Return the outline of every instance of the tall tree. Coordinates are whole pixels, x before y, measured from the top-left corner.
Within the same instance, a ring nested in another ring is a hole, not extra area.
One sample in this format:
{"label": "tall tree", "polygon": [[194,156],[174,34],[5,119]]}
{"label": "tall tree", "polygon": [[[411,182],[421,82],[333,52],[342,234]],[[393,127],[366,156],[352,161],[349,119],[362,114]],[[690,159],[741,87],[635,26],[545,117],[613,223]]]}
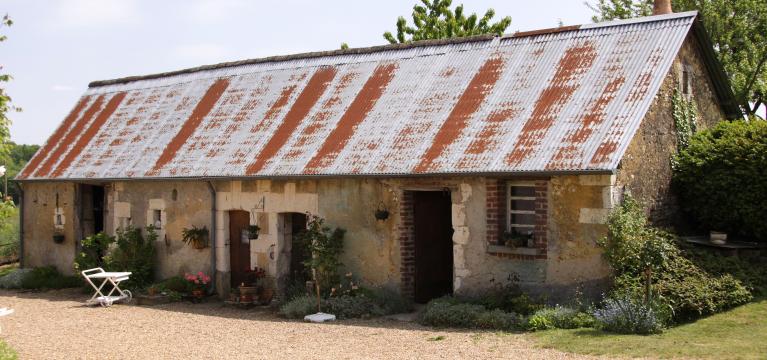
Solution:
{"label": "tall tree", "polygon": [[460,37],[483,34],[494,34],[501,35],[511,23],[511,18],[507,16],[494,23],[490,23],[496,12],[492,9],[488,9],[483,17],[479,18],[475,12],[467,17],[461,4],[453,10],[449,9],[453,0],[421,0],[422,5],[414,5],[412,14],[413,26],[408,25],[406,19],[400,15],[396,23],[397,31],[396,37],[389,30],[383,34],[384,38],[392,44],[409,42],[430,39],[436,39]]}
{"label": "tall tree", "polygon": [[[11,104],[11,99],[7,94],[1,84],[11,81],[11,76],[0,72],[0,156],[7,156],[10,148],[9,142],[10,140],[10,127],[11,121],[8,117],[8,113],[15,110],[20,110]],[[13,23],[9,16],[6,14],[0,23],[0,28],[11,26]],[[7,36],[0,34],[0,43],[6,40]],[[2,67],[0,64],[0,71],[2,71]]]}
{"label": "tall tree", "polygon": [[[698,10],[701,14],[704,24],[712,39],[717,54],[731,80],[734,92],[744,111],[751,116],[755,116],[760,107],[767,104],[767,1],[763,0],[673,0],[674,11]],[[653,0],[599,0],[595,3],[586,3],[596,14],[593,18],[594,22],[617,19],[623,19],[651,14]]]}

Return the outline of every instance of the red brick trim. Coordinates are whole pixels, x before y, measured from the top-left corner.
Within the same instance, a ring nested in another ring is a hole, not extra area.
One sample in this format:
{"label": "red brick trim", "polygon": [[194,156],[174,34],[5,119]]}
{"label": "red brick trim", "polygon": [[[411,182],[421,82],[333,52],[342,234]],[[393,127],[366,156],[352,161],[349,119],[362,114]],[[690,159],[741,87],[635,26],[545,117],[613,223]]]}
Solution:
{"label": "red brick trim", "polygon": [[[486,240],[488,245],[499,245],[507,224],[507,213],[506,209],[507,199],[507,181],[514,181],[510,179],[488,179],[486,183],[486,209],[487,213],[486,218]],[[547,255],[548,241],[547,237],[548,219],[548,180],[544,179],[535,179],[536,197],[535,205],[536,225],[534,233],[535,246],[539,251],[537,255],[498,253],[489,253],[492,255],[502,258],[522,260],[527,260],[546,259]]]}
{"label": "red brick trim", "polygon": [[414,297],[415,285],[415,241],[414,226],[413,201],[414,195],[412,191],[404,191],[402,197],[400,204],[400,215],[399,238],[401,257],[400,274],[401,272],[401,282],[400,287],[402,296],[411,299]]}

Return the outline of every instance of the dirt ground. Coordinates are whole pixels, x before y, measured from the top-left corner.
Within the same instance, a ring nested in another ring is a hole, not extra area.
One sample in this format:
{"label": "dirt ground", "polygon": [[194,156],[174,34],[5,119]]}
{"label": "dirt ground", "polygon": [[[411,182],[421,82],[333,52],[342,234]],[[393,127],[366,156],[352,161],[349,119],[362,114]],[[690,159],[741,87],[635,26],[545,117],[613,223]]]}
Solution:
{"label": "dirt ground", "polygon": [[216,300],[194,305],[186,302],[149,307],[128,305],[115,305],[109,308],[83,306],[83,301],[89,296],[72,289],[59,291],[37,292],[0,291],[0,306],[13,308],[16,312],[0,319],[3,339],[18,352],[20,359],[219,359],[382,359],[476,359],[499,358],[530,359],[571,359],[585,357],[539,348],[525,335],[434,329],[415,324],[386,319],[343,321],[330,324],[312,324],[281,319],[270,311],[229,308]]}

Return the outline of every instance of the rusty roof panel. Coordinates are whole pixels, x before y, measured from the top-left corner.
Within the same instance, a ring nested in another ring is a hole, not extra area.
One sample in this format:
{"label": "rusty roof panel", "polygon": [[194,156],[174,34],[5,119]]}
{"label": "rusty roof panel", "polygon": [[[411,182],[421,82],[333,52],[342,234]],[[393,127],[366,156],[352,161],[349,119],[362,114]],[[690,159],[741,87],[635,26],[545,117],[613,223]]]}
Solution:
{"label": "rusty roof panel", "polygon": [[249,61],[167,74],[101,82],[88,90],[65,120],[20,175],[19,179],[93,179],[334,175],[386,175],[614,170],[656,94],[695,19],[697,13],[684,13],[506,36],[414,46],[377,47],[372,51],[356,51],[277,58],[273,61]]}

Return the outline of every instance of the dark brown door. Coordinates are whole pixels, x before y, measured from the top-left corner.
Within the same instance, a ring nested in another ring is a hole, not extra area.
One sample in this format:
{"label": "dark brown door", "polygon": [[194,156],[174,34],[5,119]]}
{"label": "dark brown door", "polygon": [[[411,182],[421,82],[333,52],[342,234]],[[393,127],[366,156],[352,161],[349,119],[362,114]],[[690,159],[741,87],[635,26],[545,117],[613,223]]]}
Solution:
{"label": "dark brown door", "polygon": [[306,231],[307,221],[307,214],[297,213],[290,214],[291,222],[291,233],[290,277],[291,285],[300,284],[309,279],[304,263],[308,258],[301,234]]}
{"label": "dark brown door", "polygon": [[452,293],[453,279],[453,248],[452,237],[453,231],[451,223],[451,202],[450,191],[424,191],[414,193],[415,260],[415,302],[424,303],[435,298]]}
{"label": "dark brown door", "polygon": [[250,248],[249,241],[243,239],[248,236],[243,237],[243,233],[247,228],[249,224],[249,213],[246,211],[237,210],[229,212],[230,249],[230,258],[232,287],[237,287],[246,280],[246,273],[250,268]]}

